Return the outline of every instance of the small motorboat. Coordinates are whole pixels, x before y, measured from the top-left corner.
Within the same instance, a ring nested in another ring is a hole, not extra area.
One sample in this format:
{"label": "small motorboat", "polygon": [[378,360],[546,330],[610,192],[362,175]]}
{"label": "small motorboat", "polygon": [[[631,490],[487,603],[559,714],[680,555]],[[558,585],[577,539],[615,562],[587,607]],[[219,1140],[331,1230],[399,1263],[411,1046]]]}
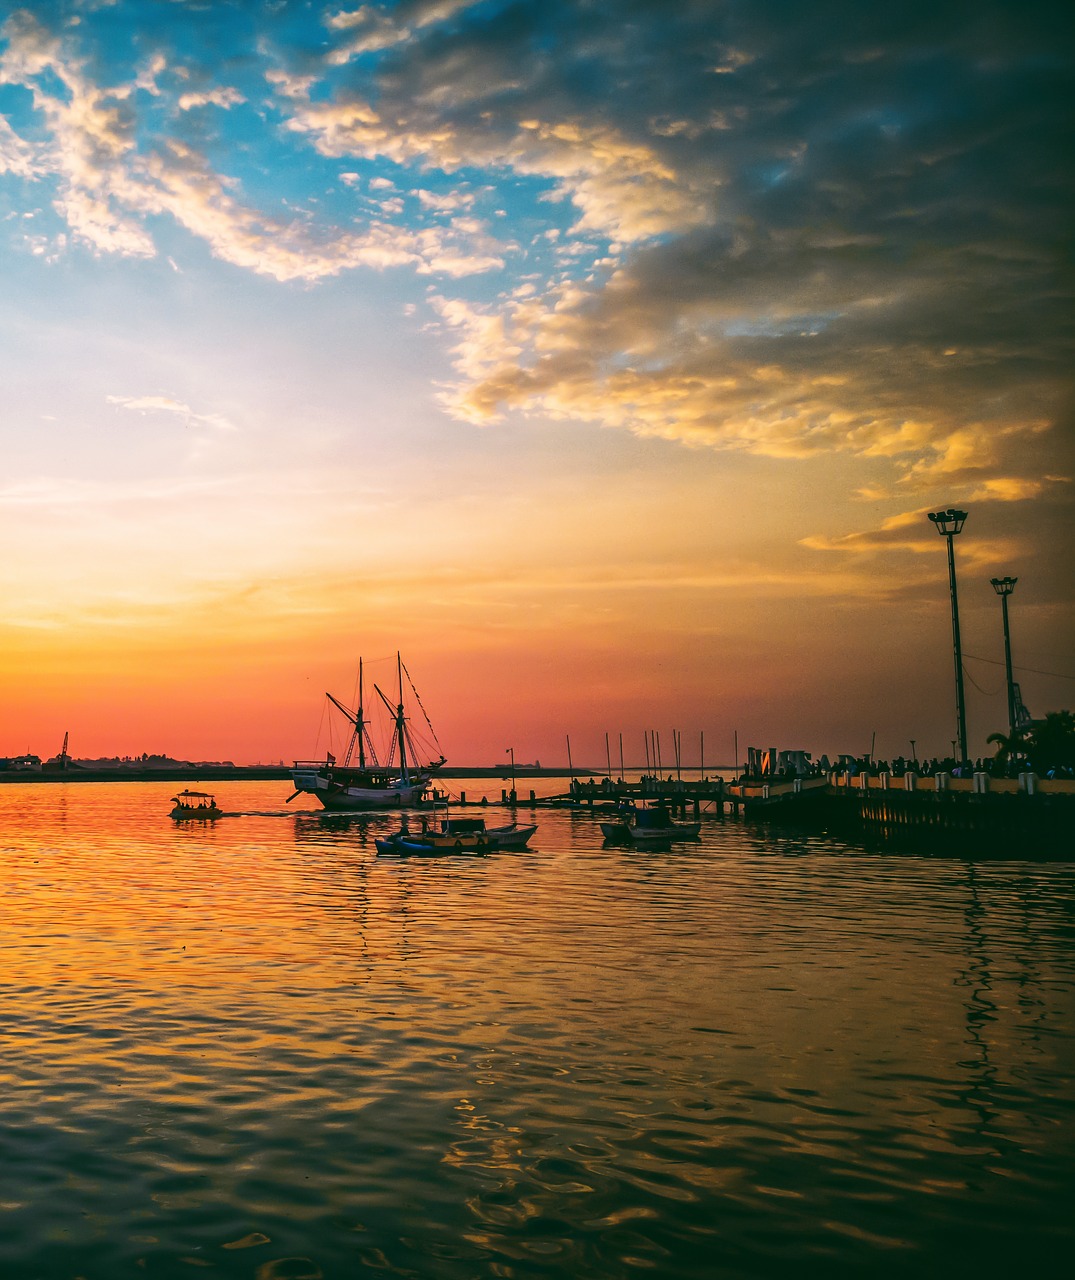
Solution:
{"label": "small motorboat", "polygon": [[485,854],[493,848],[482,819],[445,819],[438,825],[431,825],[424,817],[420,832],[412,831],[408,818],[404,816],[399,830],[386,837],[374,839],[378,853],[405,855],[466,854]]}
{"label": "small motorboat", "polygon": [[624,808],[618,821],[600,823],[601,829],[606,841],[639,845],[652,844],[668,844],[679,841],[697,840],[700,836],[701,823],[678,823],[673,820],[667,807],[662,801],[651,807],[637,808],[631,805]]}
{"label": "small motorboat", "polygon": [[222,816],[222,812],[217,805],[212,794],[187,789],[173,797],[173,808],[169,816],[176,820],[213,820]]}
{"label": "small motorboat", "polygon": [[402,856],[484,856],[491,848],[487,841],[479,842],[475,841],[465,842],[458,840],[452,844],[396,833],[390,836],[375,838],[375,844],[378,854]]}
{"label": "small motorboat", "polygon": [[503,849],[524,849],[538,826],[514,823],[489,829],[483,818],[453,818],[446,816],[439,824],[431,825],[423,818],[421,832],[411,832],[408,818],[404,818],[398,831],[389,836],[374,840],[379,853],[411,854],[483,854]]}

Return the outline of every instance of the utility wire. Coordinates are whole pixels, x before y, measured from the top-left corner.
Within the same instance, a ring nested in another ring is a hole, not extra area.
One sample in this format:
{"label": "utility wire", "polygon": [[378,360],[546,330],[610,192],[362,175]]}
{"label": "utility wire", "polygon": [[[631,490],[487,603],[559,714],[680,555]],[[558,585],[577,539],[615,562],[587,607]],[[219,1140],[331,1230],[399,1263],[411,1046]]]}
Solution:
{"label": "utility wire", "polygon": [[964,664],[963,673],[973,686],[980,692],[988,696],[995,696],[1002,692],[1002,686],[996,689],[988,690],[979,685],[971,673]]}
{"label": "utility wire", "polygon": [[[1013,664],[1013,671],[1020,671],[1063,679],[1075,680],[1075,675],[1047,671],[1019,666]],[[1004,663],[998,660],[984,658],[964,653],[962,657],[999,666],[1005,665]]]}

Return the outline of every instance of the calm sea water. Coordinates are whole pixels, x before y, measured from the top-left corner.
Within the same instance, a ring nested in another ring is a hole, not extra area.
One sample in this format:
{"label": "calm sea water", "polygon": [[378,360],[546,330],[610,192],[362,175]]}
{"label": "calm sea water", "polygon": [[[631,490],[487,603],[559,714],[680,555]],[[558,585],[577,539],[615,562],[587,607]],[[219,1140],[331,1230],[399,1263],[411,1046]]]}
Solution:
{"label": "calm sea water", "polygon": [[442,1280],[953,1273],[1064,1272],[1075,1245],[1075,863],[923,860],[761,832],[734,820],[707,822],[701,841],[658,854],[604,848],[593,818],[541,809],[533,850],[487,857],[401,860],[376,857],[373,839],[396,820],[336,818],[285,808],[287,782],[216,785],[226,817],[211,825],[176,825],[167,817],[174,785],[136,784],[0,786],[0,1276],[28,1280],[211,1276],[269,1280],[377,1276]]}

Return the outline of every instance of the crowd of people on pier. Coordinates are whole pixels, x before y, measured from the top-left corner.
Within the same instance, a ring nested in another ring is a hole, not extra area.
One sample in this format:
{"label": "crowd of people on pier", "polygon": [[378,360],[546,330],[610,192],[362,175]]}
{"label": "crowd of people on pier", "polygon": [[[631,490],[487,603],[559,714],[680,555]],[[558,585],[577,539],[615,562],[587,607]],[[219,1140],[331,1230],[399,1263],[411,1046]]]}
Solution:
{"label": "crowd of people on pier", "polygon": [[[1029,757],[981,758],[961,763],[954,757],[920,759],[898,756],[890,761],[842,756],[835,765],[823,756],[820,761],[811,763],[808,769],[781,769],[771,772],[752,772],[744,768],[734,775],[737,782],[789,781],[797,777],[822,777],[831,774],[878,777],[884,774],[901,778],[907,774],[928,778],[944,773],[954,777],[971,777],[976,773],[984,773],[994,778],[1018,778],[1022,773],[1035,772],[1040,778],[1075,779],[1075,768],[1063,765],[1051,765],[1037,770]],[[671,775],[643,774],[636,783],[624,784],[611,777],[571,781],[569,793],[577,798],[614,794],[622,787],[649,789],[657,792],[667,789],[693,791],[720,781],[715,777],[684,779]]]}
{"label": "crowd of people on pier", "polygon": [[[922,777],[932,777],[938,774],[948,774],[954,777],[969,777],[981,772],[995,778],[1017,778],[1024,773],[1033,772],[1044,778],[1075,779],[1075,770],[1072,766],[1043,761],[1039,767],[1030,755],[998,755],[961,762],[954,757],[921,759],[898,756],[891,760],[875,760],[867,756],[859,758],[840,756],[838,764],[831,764],[825,755],[806,772],[784,769],[763,776],[784,781],[797,776],[819,776],[831,773],[845,774],[852,777],[866,774],[875,777],[887,774],[898,778],[910,773]],[[744,771],[740,780],[747,781],[762,776]]]}
{"label": "crowd of people on pier", "polygon": [[886,773],[899,778],[910,773],[926,778],[945,773],[955,777],[970,777],[977,773],[984,773],[994,778],[1017,778],[1022,773],[1035,772],[1046,778],[1075,778],[1075,770],[1068,766],[1050,764],[1038,770],[1032,759],[1024,756],[1003,758],[999,755],[961,763],[953,756],[920,760],[897,757],[891,761],[863,759],[852,761],[837,767],[836,771],[854,776],[866,774],[876,777]]}

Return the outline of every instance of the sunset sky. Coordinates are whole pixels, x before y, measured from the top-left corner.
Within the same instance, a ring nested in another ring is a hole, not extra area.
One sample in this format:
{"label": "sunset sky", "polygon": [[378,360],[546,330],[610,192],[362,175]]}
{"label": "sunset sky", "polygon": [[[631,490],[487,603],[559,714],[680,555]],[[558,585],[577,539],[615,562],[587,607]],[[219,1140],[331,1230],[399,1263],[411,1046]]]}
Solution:
{"label": "sunset sky", "polygon": [[606,731],[639,761],[645,729],[682,733],[686,762],[730,760],[733,743],[835,752],[946,754],[956,733],[946,550],[925,514],[956,503],[971,513],[957,548],[971,754],[1006,725],[1001,614],[989,578],[1019,576],[1010,604],[1016,676],[1033,714],[1075,705],[1072,553],[1074,88],[1064,4],[686,0],[422,0],[330,6],[293,0],[37,0],[0,9],[0,531],[0,754],[55,754],[68,730],[73,756],[154,752],[201,759],[286,760],[325,748],[324,691],[351,698],[360,654],[380,684],[401,649],[451,764],[567,761],[601,763]]}

